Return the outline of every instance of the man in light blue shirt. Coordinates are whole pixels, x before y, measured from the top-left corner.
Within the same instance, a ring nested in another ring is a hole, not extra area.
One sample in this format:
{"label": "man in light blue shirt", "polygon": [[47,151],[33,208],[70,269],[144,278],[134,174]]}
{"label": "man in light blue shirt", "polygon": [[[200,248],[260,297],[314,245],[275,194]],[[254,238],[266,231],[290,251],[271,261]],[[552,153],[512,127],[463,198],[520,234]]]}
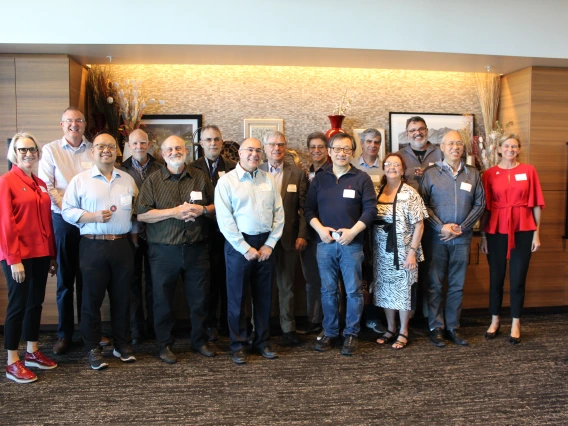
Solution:
{"label": "man in light blue shirt", "polygon": [[232,360],[237,364],[244,364],[248,361],[245,349],[247,342],[247,328],[244,308],[249,286],[251,290],[254,309],[255,339],[252,344],[264,358],[271,359],[278,357],[269,344],[269,324],[271,300],[272,281],[275,268],[275,259],[271,252],[282,235],[284,224],[284,214],[281,197],[276,189],[276,183],[270,174],[258,169],[262,152],[260,140],[250,138],[243,141],[239,150],[240,160],[235,169],[220,178],[215,189],[215,206],[219,227],[226,239],[225,249],[228,301],[228,320],[231,342]]}
{"label": "man in light blue shirt", "polygon": [[[130,299],[130,289],[134,268],[134,246],[137,242],[136,234],[137,226],[132,224],[132,203],[138,192],[135,181],[127,172],[114,168],[117,152],[117,143],[113,136],[104,131],[94,137],[92,150],[94,167],[75,176],[69,184],[63,198],[62,215],[67,222],[78,227],[82,236],[79,247],[80,268],[83,279],[83,286],[81,332],[89,357],[91,368],[98,370],[108,366],[103,357],[99,344],[102,335],[100,311],[105,295],[108,290],[111,306],[111,322],[114,345],[113,354],[125,362],[135,361],[130,345],[129,307]],[[128,237],[132,233],[132,243]]]}

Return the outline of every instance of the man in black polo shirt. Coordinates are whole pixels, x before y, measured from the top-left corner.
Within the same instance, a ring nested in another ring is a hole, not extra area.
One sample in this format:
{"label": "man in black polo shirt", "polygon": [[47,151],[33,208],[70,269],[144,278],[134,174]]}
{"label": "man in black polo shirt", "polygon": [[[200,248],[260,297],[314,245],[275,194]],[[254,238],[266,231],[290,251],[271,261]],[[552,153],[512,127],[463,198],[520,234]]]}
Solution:
{"label": "man in black polo shirt", "polygon": [[191,313],[191,348],[208,357],[215,356],[215,352],[209,347],[204,338],[204,324],[207,313],[207,300],[209,292],[209,258],[206,241],[208,224],[205,215],[212,215],[214,211],[214,196],[213,187],[208,176],[200,170],[185,164],[187,150],[184,140],[177,136],[170,136],[161,144],[161,152],[166,164],[158,171],[149,176],[142,185],[136,206],[137,220],[147,223],[146,230],[152,274],[154,299],[154,323],[157,341],[160,347],[160,359],[169,364],[175,363],[177,359],[171,348],[174,342],[172,331],[175,321],[173,314],[173,303],[175,287],[179,276],[183,279],[186,294]]}

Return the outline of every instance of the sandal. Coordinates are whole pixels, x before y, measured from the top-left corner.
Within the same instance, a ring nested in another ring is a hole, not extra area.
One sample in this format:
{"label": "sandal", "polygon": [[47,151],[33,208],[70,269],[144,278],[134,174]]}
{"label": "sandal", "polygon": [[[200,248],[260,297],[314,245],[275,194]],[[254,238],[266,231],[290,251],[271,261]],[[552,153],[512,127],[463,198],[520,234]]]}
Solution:
{"label": "sandal", "polygon": [[[392,346],[392,349],[397,350],[401,350],[405,348],[408,344],[409,341],[408,336],[401,333],[398,336],[398,338]],[[398,340],[401,338],[399,337],[402,337],[406,339],[405,341]]]}
{"label": "sandal", "polygon": [[[391,330],[387,330],[382,336],[377,339],[376,343],[380,345],[385,345],[387,344],[395,341],[397,337],[397,335],[396,331],[394,332],[389,331]],[[390,334],[390,337],[385,337],[387,333]]]}

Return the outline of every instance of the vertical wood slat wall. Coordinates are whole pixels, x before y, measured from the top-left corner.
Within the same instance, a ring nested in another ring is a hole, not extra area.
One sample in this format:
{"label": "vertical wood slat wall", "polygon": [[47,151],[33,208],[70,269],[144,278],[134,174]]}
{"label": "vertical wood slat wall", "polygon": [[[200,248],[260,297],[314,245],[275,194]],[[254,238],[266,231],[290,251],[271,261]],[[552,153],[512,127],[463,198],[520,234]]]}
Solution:
{"label": "vertical wood slat wall", "polygon": [[525,306],[530,307],[559,306],[568,305],[568,270],[566,266],[567,257],[563,238],[566,200],[566,190],[568,126],[568,69],[562,68],[532,67],[502,77],[501,102],[499,116],[502,123],[514,121],[513,130],[519,133],[522,139],[522,151],[521,161],[534,165],[539,175],[544,193],[546,207],[543,212],[540,235],[542,247],[539,251],[533,254],[527,282]]}
{"label": "vertical wood slat wall", "polygon": [[[17,131],[25,131],[34,134],[41,146],[63,136],[59,123],[62,112],[70,105],[75,105],[84,111],[85,101],[85,93],[86,69],[66,55],[0,55],[0,174],[7,172],[7,139],[12,137]],[[42,315],[42,324],[57,324],[58,316],[55,296],[56,280],[50,277],[48,281]],[[7,289],[4,274],[0,272],[0,325],[4,324],[7,301]]]}

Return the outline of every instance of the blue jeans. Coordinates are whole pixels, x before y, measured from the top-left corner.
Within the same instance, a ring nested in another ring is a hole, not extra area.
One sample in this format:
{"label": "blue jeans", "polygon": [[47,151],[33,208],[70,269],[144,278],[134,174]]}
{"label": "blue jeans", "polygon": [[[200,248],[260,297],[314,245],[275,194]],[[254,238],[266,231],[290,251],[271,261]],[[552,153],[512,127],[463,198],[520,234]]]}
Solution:
{"label": "blue jeans", "polygon": [[362,286],[362,275],[363,245],[355,243],[343,246],[336,242],[328,244],[319,242],[317,250],[317,259],[322,285],[321,291],[322,295],[322,304],[324,316],[323,325],[326,337],[335,337],[339,336],[338,301],[338,279],[340,270],[343,278],[347,298],[345,335],[349,334],[357,336],[360,330],[360,321],[364,306]]}
{"label": "blue jeans", "polygon": [[[462,309],[463,289],[467,268],[470,244],[458,244],[454,245],[444,244],[432,244],[432,258],[429,270],[429,292],[428,296],[429,314],[429,325],[431,330],[437,328],[458,329]],[[443,302],[444,297],[443,292],[443,285],[445,277],[447,277],[448,286],[445,304]]]}

